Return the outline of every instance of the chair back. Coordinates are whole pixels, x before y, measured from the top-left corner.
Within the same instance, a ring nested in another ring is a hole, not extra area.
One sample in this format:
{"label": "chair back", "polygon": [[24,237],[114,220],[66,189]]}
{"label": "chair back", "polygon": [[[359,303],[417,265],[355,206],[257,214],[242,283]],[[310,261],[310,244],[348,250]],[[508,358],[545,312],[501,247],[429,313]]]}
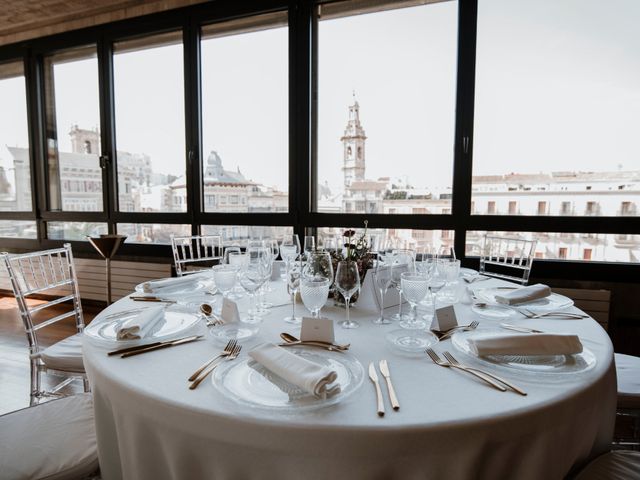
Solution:
{"label": "chair back", "polygon": [[[6,252],[0,254],[7,270],[18,307],[26,332],[31,356],[37,355],[40,350],[37,337],[37,333],[40,329],[70,317],[75,317],[77,331],[82,332],[84,328],[84,323],[81,303],[71,245],[67,243],[61,248],[23,254],[12,255]],[[64,303],[72,301],[73,310],[34,324],[34,313],[43,311],[50,307]],[[54,294],[59,295],[61,289],[70,293],[50,301],[30,307],[27,301],[27,297],[34,294]]]}
{"label": "chair back", "polygon": [[480,259],[480,274],[508,280],[515,281],[524,285],[528,283],[535,251],[536,241],[507,237],[486,235],[485,237]]}
{"label": "chair back", "polygon": [[[175,267],[177,276],[182,276],[199,272],[208,269],[214,263],[219,263],[222,258],[222,244],[221,237],[217,235],[207,235],[203,236],[172,236],[171,241]],[[202,265],[198,268],[199,264],[207,264],[206,268]]]}

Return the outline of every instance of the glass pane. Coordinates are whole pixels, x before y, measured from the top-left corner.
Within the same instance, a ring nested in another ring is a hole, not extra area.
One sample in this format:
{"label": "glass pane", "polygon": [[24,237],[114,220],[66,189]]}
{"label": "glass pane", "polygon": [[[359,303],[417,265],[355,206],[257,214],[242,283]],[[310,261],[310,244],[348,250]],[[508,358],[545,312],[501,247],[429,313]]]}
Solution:
{"label": "glass pane", "polygon": [[0,220],[0,237],[20,238],[37,239],[37,231],[36,222],[28,221]]}
{"label": "glass pane", "polygon": [[201,228],[202,235],[221,235],[223,244],[228,245],[243,243],[247,240],[252,239],[269,239],[267,238],[279,239],[289,234],[293,234],[293,227],[285,226],[259,226],[237,225],[203,225]]}
{"label": "glass pane", "polygon": [[191,225],[158,224],[117,224],[117,233],[128,236],[124,243],[141,243],[164,244],[171,244],[171,235],[180,236],[186,236],[191,235]]}
{"label": "glass pane", "polygon": [[204,209],[209,212],[288,212],[288,42],[287,13],[283,12],[203,27],[203,39],[201,44],[202,72],[203,155]]}
{"label": "glass pane", "polygon": [[612,234],[577,233],[529,232],[502,232],[468,231],[466,235],[466,255],[479,256],[483,243],[483,239],[486,234],[507,236],[529,240],[537,240],[535,258],[541,259],[620,262],[640,263],[640,235]]}
{"label": "glass pane", "polygon": [[101,153],[98,72],[96,48],[92,46],[68,51],[45,57],[46,107],[46,129],[50,210],[79,211],[103,211],[102,182],[102,170],[99,163],[99,157]]}
{"label": "glass pane", "polygon": [[[450,248],[454,246],[454,230],[394,229],[368,229],[367,234],[370,238],[371,244],[371,248],[376,251],[380,249],[410,249],[417,250],[428,248],[437,250],[441,248]],[[348,228],[326,227],[318,228],[318,237],[321,245],[338,245],[344,241],[343,236],[343,232]],[[356,236],[360,236],[364,231],[364,227],[355,228]]]}
{"label": "glass pane", "polygon": [[121,212],[186,212],[186,182],[183,53],[180,32],[115,43],[114,48],[114,82],[118,185],[118,205]]}
{"label": "glass pane", "polygon": [[64,240],[87,241],[86,236],[95,236],[108,233],[108,228],[106,223],[74,222],[47,222],[47,236],[49,239],[60,240]]}
{"label": "glass pane", "polygon": [[630,0],[613,0],[604,6],[602,2],[593,0],[541,0],[534,2],[514,2],[507,0],[481,0],[479,4],[474,137],[472,212],[481,215],[638,216],[640,200],[640,157],[637,153],[637,120],[640,116],[640,31],[636,28],[640,18],[640,3]]}
{"label": "glass pane", "polygon": [[[317,210],[323,212],[374,213],[414,213],[414,207],[424,213],[440,214],[451,208],[456,96],[457,28],[457,1],[446,1],[437,3],[349,16],[349,12],[334,16],[321,14],[318,29],[318,45]],[[410,207],[391,212],[389,205],[400,199]],[[355,8],[366,2],[355,2]]]}
{"label": "glass pane", "polygon": [[22,62],[0,64],[0,211],[32,211],[31,180],[25,80]]}

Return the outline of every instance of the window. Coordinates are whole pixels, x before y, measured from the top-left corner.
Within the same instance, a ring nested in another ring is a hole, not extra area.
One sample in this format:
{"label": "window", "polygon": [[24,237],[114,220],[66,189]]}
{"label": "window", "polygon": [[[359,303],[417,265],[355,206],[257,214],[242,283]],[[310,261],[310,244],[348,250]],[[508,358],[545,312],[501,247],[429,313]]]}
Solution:
{"label": "window", "polygon": [[564,247],[560,247],[558,250],[558,258],[561,259],[567,259],[568,249],[569,248]]}
{"label": "window", "polygon": [[86,241],[86,236],[96,236],[108,233],[108,228],[106,223],[69,222],[47,222],[47,236],[49,239],[60,240]]}
{"label": "window", "polygon": [[144,223],[140,224],[117,224],[117,233],[128,236],[124,243],[130,243],[171,244],[171,235],[180,236],[186,236],[191,235],[191,229],[190,225],[158,224],[149,224]]}
{"label": "window", "polygon": [[36,222],[28,221],[0,220],[0,238],[16,238],[37,239],[37,231]]}
{"label": "window", "polygon": [[[61,52],[45,57],[44,64],[46,91],[46,131],[49,189],[49,208],[54,211],[103,211],[102,184],[102,170],[99,163],[99,156],[101,151],[99,94],[98,87],[98,64],[95,46],[90,46]],[[87,183],[91,183],[91,188],[86,188]]]}
{"label": "window", "polygon": [[572,213],[572,206],[571,202],[566,201],[562,201],[561,206],[560,215],[565,215],[563,216],[571,215]]}
{"label": "window", "polygon": [[[23,63],[19,61],[8,63],[0,64],[0,211],[32,211],[31,178],[25,80],[23,69]],[[20,236],[22,235],[4,234],[5,226],[0,226],[0,236]]]}
{"label": "window", "polygon": [[515,201],[509,201],[508,208],[508,212],[510,215],[514,215],[517,214],[517,202]]}
{"label": "window", "polygon": [[[585,196],[593,204],[600,203],[601,208],[587,209],[586,216],[613,216],[626,214],[619,207],[621,201],[640,196],[640,158],[637,154],[634,126],[640,115],[640,69],[635,47],[640,39],[635,23],[640,13],[637,2],[615,1],[607,4],[605,16],[602,2],[580,0],[517,2],[506,0],[479,0],[478,5],[472,195],[475,200],[501,198],[519,201],[523,215],[547,215],[549,210],[536,209],[535,199],[543,195],[548,202],[555,198]],[[628,183],[634,184],[634,191],[619,191],[617,186]],[[574,214],[561,208],[560,215]]]}
{"label": "window", "polygon": [[592,249],[588,248],[585,248],[583,251],[583,258],[581,259],[588,261],[592,259]]}
{"label": "window", "polygon": [[413,206],[437,211],[451,205],[456,93],[457,24],[457,1],[448,1],[381,11],[366,7],[366,2],[353,2],[359,9],[349,11],[349,3],[324,4],[319,8],[318,43],[318,68],[317,181],[316,210],[320,212],[391,213],[389,205],[402,201],[407,208],[398,208],[398,213],[411,214]]}
{"label": "window", "polygon": [[539,201],[537,205],[537,214],[540,215],[546,215],[547,211],[547,202],[543,201]]}
{"label": "window", "polygon": [[[230,212],[263,212],[288,211],[288,33],[286,12],[265,15],[205,26],[202,30],[201,56],[202,60],[203,132],[203,195],[208,195],[227,191],[242,192],[229,197],[230,207],[223,210]],[[221,211],[216,205],[205,203],[205,210],[210,212]]]}
{"label": "window", "polygon": [[186,205],[178,203],[177,198],[186,193],[185,126],[182,36],[181,31],[119,42],[114,44],[114,96],[117,151],[116,155],[118,182],[118,205],[121,212],[177,212],[186,211]]}
{"label": "window", "polygon": [[496,214],[496,202],[494,201],[489,201],[487,204],[487,213],[491,215],[494,214]]}
{"label": "window", "polygon": [[248,239],[264,239],[268,238],[277,239],[282,239],[286,235],[293,234],[293,228],[288,226],[283,226],[231,225],[203,225],[201,231],[203,235],[217,235],[221,236],[224,245],[244,245]]}

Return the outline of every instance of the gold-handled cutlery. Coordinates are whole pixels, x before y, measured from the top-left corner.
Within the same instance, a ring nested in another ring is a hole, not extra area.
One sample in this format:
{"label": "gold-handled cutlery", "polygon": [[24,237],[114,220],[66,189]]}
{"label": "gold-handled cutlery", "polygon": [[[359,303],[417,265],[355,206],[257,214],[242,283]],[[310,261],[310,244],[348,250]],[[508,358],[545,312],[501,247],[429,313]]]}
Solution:
{"label": "gold-handled cutlery", "polygon": [[[188,388],[193,390],[193,389],[197,388],[200,383],[221,364],[223,360],[220,360],[209,367],[201,373],[200,377],[194,380]],[[236,345],[229,355],[224,359],[227,361],[231,361],[237,358],[242,348],[242,345]]]}
{"label": "gold-handled cutlery", "polygon": [[446,331],[441,335],[439,336],[439,340],[441,341],[448,338],[458,331],[468,331],[476,329],[479,325],[479,321],[474,321],[467,325],[463,325],[454,327]]}
{"label": "gold-handled cutlery", "polygon": [[536,313],[532,311],[525,308],[520,307],[520,309],[516,309],[519,313],[530,319],[536,319],[550,317],[558,318],[575,319],[589,318],[589,316],[581,314],[569,312],[562,312],[564,311],[556,312],[550,312]]}
{"label": "gold-handled cutlery", "polygon": [[472,367],[465,365],[459,363],[455,357],[448,351],[444,351],[443,354],[446,360],[448,361],[453,365],[463,367],[469,370],[479,372],[490,377],[499,382],[503,384],[508,388],[521,395],[526,396],[527,394],[525,391],[506,380],[492,373]]}
{"label": "gold-handled cutlery", "polygon": [[379,367],[381,372],[385,379],[391,403],[393,410],[398,411],[400,406],[395,390],[391,381],[390,372],[387,361],[388,360],[384,359],[379,362]]}
{"label": "gold-handled cutlery", "polygon": [[215,356],[206,362],[193,373],[188,379],[189,381],[193,381],[208,367],[214,362],[219,359],[230,355],[233,351],[237,344],[237,340],[234,339],[229,341],[225,347],[219,355]]}
{"label": "gold-handled cutlery", "polygon": [[288,333],[284,332],[279,335],[284,340],[285,344],[279,344],[279,346],[283,346],[304,345],[321,347],[331,351],[344,351],[349,350],[350,344],[343,345],[335,344],[329,342],[317,341],[301,341],[296,337]]}
{"label": "gold-handled cutlery", "polygon": [[503,392],[506,392],[506,388],[496,382],[489,377],[481,373],[474,370],[470,370],[464,367],[458,365],[454,365],[448,362],[441,359],[433,349],[429,348],[426,351],[427,355],[431,358],[434,363],[440,366],[449,368],[453,368],[461,370],[466,372],[482,380],[494,388]]}
{"label": "gold-handled cutlery", "polygon": [[518,326],[506,323],[501,323],[500,326],[501,327],[505,329],[511,330],[523,333],[546,333],[540,330],[528,328],[529,327]]}
{"label": "gold-handled cutlery", "polygon": [[147,302],[175,303],[176,303],[176,301],[154,296],[131,296],[128,298],[134,301]]}
{"label": "gold-handled cutlery", "polygon": [[131,347],[128,349],[123,349],[119,351],[109,352],[110,355],[121,353],[121,358],[124,358],[161,349],[184,344],[199,340],[204,335],[192,335],[194,336],[184,337],[184,338],[154,343],[136,347]]}
{"label": "gold-handled cutlery", "polygon": [[380,417],[384,416],[385,412],[383,399],[381,390],[378,378],[373,361],[369,365],[369,377],[374,384],[376,390],[377,406],[377,413]]}

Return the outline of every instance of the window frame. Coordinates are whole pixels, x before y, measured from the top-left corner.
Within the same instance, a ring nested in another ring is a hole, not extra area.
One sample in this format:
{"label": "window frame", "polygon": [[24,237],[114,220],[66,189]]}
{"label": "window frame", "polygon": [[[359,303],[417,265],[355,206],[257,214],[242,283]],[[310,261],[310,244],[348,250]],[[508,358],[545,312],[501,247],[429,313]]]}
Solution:
{"label": "window frame", "polygon": [[[0,248],[14,250],[49,248],[61,245],[66,241],[46,238],[46,223],[70,221],[106,222],[110,233],[115,233],[117,223],[191,224],[192,234],[199,234],[202,225],[237,225],[292,226],[297,234],[320,227],[361,226],[366,219],[370,228],[396,228],[420,230],[453,230],[456,250],[466,266],[478,266],[478,257],[464,257],[467,231],[589,232],[597,234],[640,235],[640,216],[600,217],[546,215],[541,217],[522,215],[473,215],[471,210],[476,46],[478,0],[458,0],[458,38],[453,178],[451,214],[381,214],[319,213],[315,207],[317,168],[317,65],[318,31],[317,6],[324,2],[316,0],[220,0],[91,27],[0,47],[0,62],[23,60],[26,84],[32,191],[32,212],[0,212],[0,220],[36,220],[37,239],[0,238]],[[289,102],[289,140],[288,212],[250,213],[228,213],[206,212],[202,183],[202,96],[200,80],[200,30],[202,26],[249,16],[285,10],[288,14]],[[115,129],[113,87],[113,42],[165,32],[181,29],[183,44],[185,115],[184,133],[186,145],[187,185],[187,212],[118,212],[117,207],[117,171],[115,163]],[[98,52],[100,120],[103,168],[103,212],[53,212],[48,206],[44,112],[44,82],[43,57],[57,51],[95,43]],[[640,264],[585,261],[538,260],[534,274],[541,278],[565,278],[634,280],[640,270]],[[171,261],[169,245],[124,244],[120,252],[123,257]],[[80,256],[95,254],[87,242],[71,241]]]}

